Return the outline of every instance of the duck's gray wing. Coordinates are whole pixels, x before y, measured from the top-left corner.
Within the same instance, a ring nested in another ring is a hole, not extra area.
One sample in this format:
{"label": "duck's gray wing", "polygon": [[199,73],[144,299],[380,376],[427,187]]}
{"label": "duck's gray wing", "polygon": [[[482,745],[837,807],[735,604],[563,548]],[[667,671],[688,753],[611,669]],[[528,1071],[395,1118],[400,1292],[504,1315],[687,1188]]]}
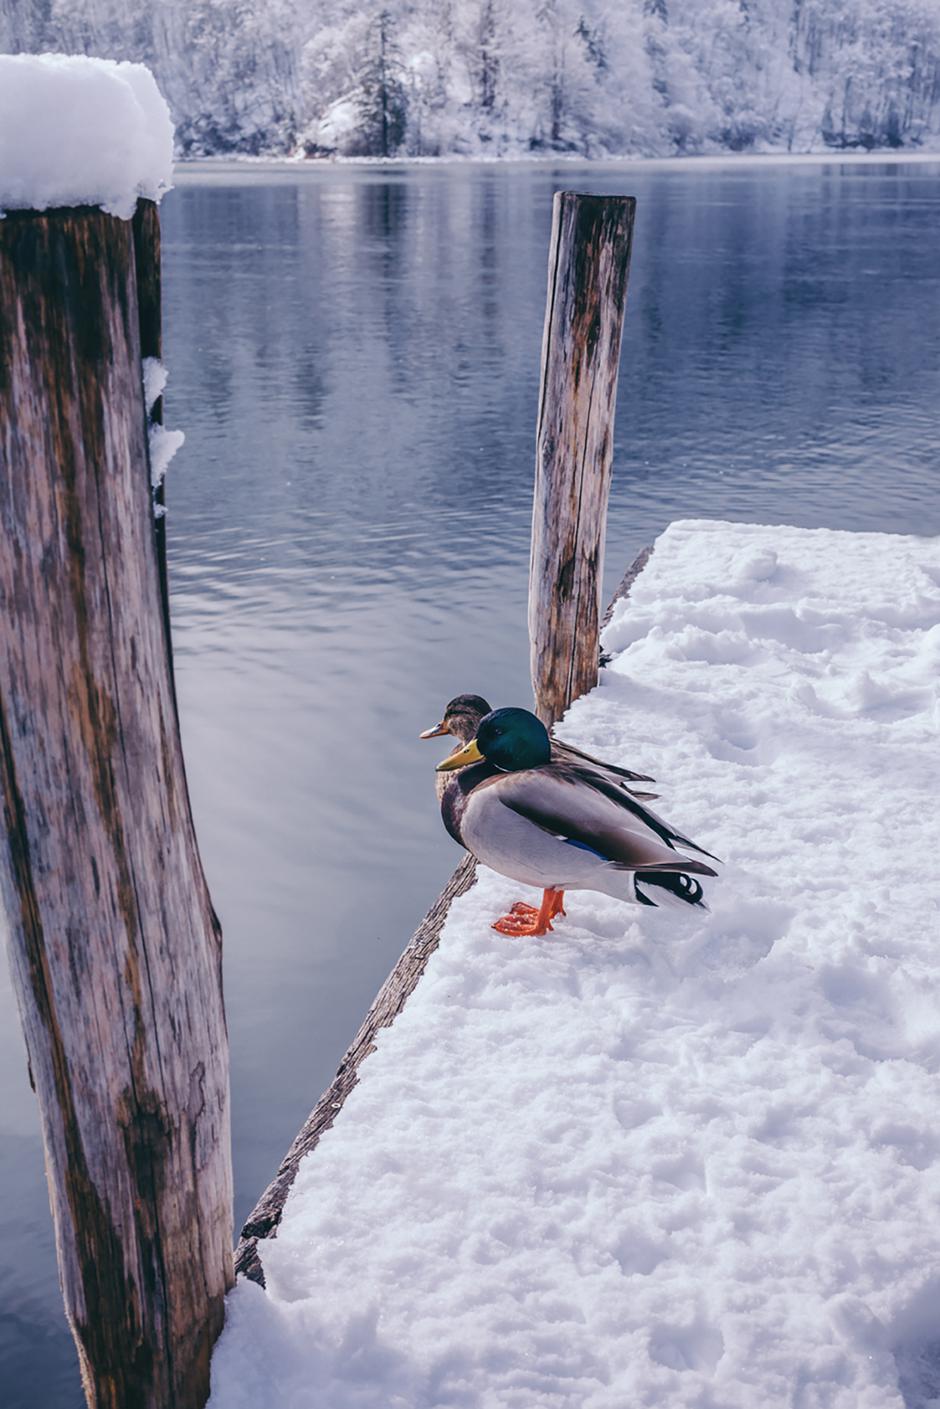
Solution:
{"label": "duck's gray wing", "polygon": [[[578,763],[602,770],[631,782],[655,782],[654,778],[617,766],[596,758],[570,744],[551,738],[553,753],[560,762]],[[646,794],[634,794],[642,797]]]}
{"label": "duck's gray wing", "polygon": [[638,795],[610,780],[603,769],[598,769],[585,765],[575,765],[570,770],[583,782],[600,792],[617,805],[630,812],[647,826],[670,847],[690,848],[716,861],[720,859],[678,831],[640,800]]}
{"label": "duck's gray wing", "polygon": [[600,789],[582,775],[582,769],[562,764],[549,764],[538,768],[505,775],[491,786],[501,803],[554,837],[591,851],[603,860],[635,871],[668,871],[713,876],[717,873],[703,861],[685,857],[648,825],[643,815],[646,809],[625,807],[621,801],[622,791],[616,784],[609,784],[609,791]]}

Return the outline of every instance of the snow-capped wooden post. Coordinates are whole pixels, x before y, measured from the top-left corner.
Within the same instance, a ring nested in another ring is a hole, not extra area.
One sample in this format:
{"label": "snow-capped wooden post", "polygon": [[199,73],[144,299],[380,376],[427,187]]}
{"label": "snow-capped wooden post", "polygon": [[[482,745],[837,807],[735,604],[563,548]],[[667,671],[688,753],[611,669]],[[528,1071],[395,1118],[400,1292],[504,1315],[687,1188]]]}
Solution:
{"label": "snow-capped wooden post", "polygon": [[635,198],[556,192],[554,199],[541,370],[529,591],[529,624],[532,681],[538,715],[548,725],[560,718],[571,701],[595,686],[598,676],[600,599],[618,373],[635,211]]}
{"label": "snow-capped wooden post", "polygon": [[[147,241],[134,238],[134,176],[129,202],[107,193],[126,219],[91,207],[98,189],[90,177],[89,206],[74,206],[73,146],[64,144],[70,208],[9,210],[0,224],[0,851],[0,908],[39,1106],[62,1289],[89,1405],[103,1409],[200,1409],[208,1397],[210,1353],[224,1320],[224,1297],[233,1280],[228,1054],[221,985],[221,937],[201,866],[190,810],[172,684],[153,513],[141,354],[142,318],[150,344],[159,307],[158,270],[147,268]],[[124,78],[106,73],[103,102],[115,100],[109,123],[138,118]],[[76,96],[84,103],[98,78],[83,66]],[[154,251],[156,208],[138,212]],[[25,76],[59,82],[62,63]],[[44,171],[54,171],[55,147],[49,143]],[[15,66],[0,78],[20,81]]]}

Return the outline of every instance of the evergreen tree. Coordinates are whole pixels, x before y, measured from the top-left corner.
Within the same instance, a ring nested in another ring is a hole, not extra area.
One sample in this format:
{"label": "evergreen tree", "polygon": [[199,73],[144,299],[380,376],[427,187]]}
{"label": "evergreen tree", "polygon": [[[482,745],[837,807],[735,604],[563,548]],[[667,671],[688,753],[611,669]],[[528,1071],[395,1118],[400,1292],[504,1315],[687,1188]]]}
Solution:
{"label": "evergreen tree", "polygon": [[364,62],[359,74],[357,102],[364,154],[388,157],[399,151],[404,140],[407,122],[407,99],[401,54],[394,40],[394,24],[391,12],[383,8],[370,28]]}

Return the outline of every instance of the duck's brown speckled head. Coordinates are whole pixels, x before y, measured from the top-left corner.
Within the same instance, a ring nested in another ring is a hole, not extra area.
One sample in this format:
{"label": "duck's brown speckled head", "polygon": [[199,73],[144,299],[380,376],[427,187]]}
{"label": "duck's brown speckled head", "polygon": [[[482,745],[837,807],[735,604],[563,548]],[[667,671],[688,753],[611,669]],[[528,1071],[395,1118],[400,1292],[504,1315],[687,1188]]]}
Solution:
{"label": "duck's brown speckled head", "polygon": [[473,694],[463,694],[455,697],[447,704],[440,724],[421,733],[420,738],[425,739],[448,734],[465,744],[474,738],[481,719],[492,711],[487,701],[481,697]]}

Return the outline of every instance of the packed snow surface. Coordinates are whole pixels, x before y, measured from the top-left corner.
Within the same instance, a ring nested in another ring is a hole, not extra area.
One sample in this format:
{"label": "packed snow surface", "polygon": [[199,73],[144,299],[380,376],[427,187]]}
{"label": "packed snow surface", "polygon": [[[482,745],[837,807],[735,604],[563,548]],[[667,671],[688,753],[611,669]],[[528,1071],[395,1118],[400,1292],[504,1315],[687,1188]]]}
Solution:
{"label": "packed snow surface", "polygon": [[173,127],[166,104],[149,70],[141,64],[58,54],[0,55],[0,210],[24,208],[42,210],[54,207],[92,205],[126,219],[133,215],[138,195],[158,201],[172,183]]}
{"label": "packed snow surface", "polygon": [[599,688],[572,708],[559,732],[582,747],[657,776],[663,813],[727,862],[706,915],[640,910],[588,893],[568,894],[568,915],[546,939],[505,940],[489,924],[522,891],[488,871],[454,906],[425,977],[394,1026],[382,1034],[335,1126],[302,1165],[277,1239],[260,1245],[270,1291],[239,1284],[213,1364],[212,1409],[547,1409],[922,1409],[940,1402],[940,1148],[936,1114],[940,1043],[938,685],[940,677],[940,540],[702,522],[673,524],[605,634],[614,658]]}

